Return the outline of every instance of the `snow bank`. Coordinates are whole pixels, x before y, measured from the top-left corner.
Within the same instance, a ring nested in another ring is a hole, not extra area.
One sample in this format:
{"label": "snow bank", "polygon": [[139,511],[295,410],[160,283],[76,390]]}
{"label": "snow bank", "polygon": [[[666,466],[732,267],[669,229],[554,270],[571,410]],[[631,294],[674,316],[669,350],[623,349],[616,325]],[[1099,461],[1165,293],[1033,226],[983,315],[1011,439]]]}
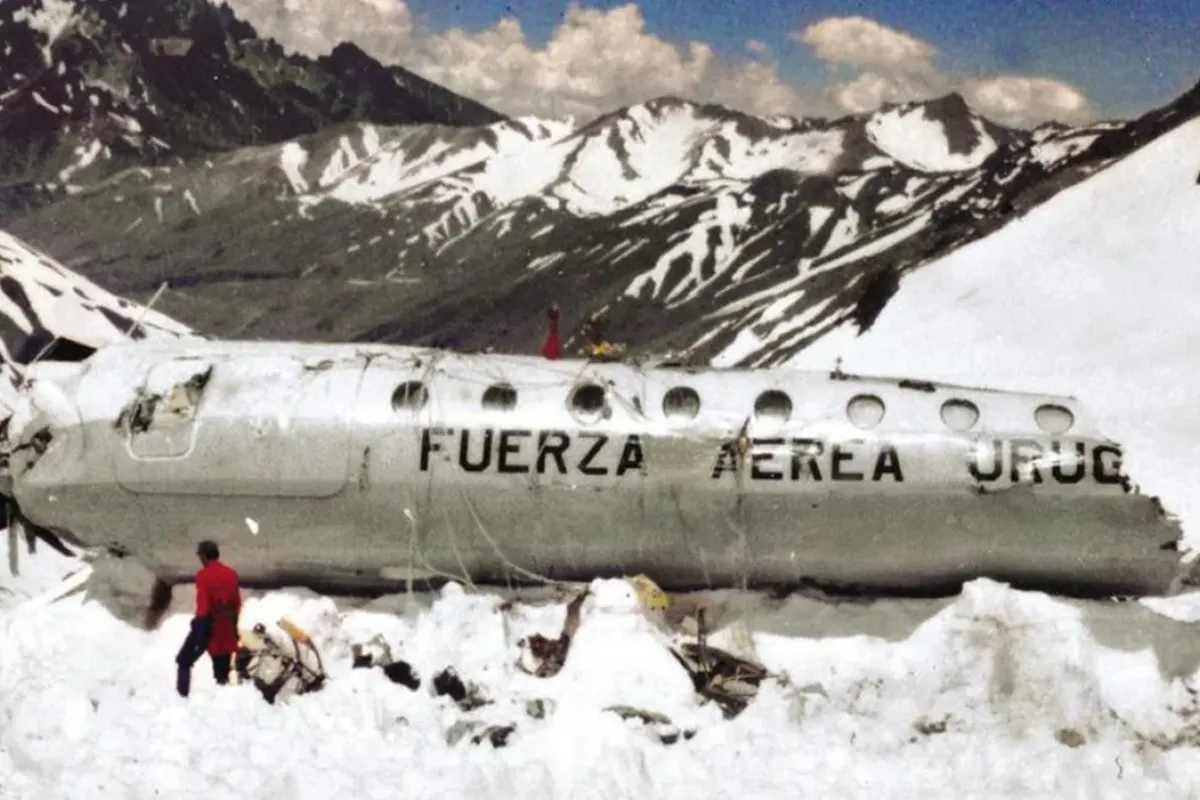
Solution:
{"label": "snow bank", "polygon": [[[1185,618],[1197,611],[1196,596],[1139,604],[1071,605],[977,580],[951,603],[836,606],[798,599],[772,604],[748,595],[713,595],[718,620],[753,622],[755,647],[768,668],[789,674],[791,687],[767,683],[751,707],[731,721],[694,699],[686,674],[666,651],[664,629],[640,612],[628,583],[597,580],[565,669],[553,679],[536,679],[514,668],[518,639],[532,632],[556,633],[565,613],[562,604],[501,608],[501,598],[450,587],[422,607],[391,597],[355,608],[304,592],[275,592],[247,600],[246,624],[288,616],[313,632],[333,676],[324,690],[269,707],[250,686],[215,687],[203,659],[197,667],[194,694],[187,702],[173,695],[173,657],[188,625],[184,612],[168,618],[158,632],[142,632],[115,620],[101,603],[73,596],[53,604],[24,602],[0,614],[0,769],[5,799],[112,797],[368,797],[722,798],[1015,796],[1024,797],[1187,797],[1200,790],[1197,688],[1200,641],[1162,613]],[[390,682],[377,670],[350,670],[349,647],[380,632],[424,680],[417,693]],[[496,702],[469,714],[428,691],[431,674],[450,664]],[[518,725],[506,748],[446,743],[444,732],[463,715]],[[603,708],[617,702],[663,713],[697,735],[669,746]],[[525,702],[535,698],[555,701],[553,711],[540,721],[526,715]],[[186,612],[191,597],[177,597],[176,610]],[[808,629],[807,636],[783,635],[789,629]]]}
{"label": "snow bank", "polygon": [[791,364],[827,368],[841,354],[846,371],[894,374],[915,373],[932,380],[1074,395],[1084,403],[1102,431],[1126,446],[1126,468],[1145,491],[1160,496],[1168,510],[1181,516],[1186,544],[1200,547],[1200,439],[1195,435],[1194,406],[1200,387],[1200,362],[1194,352],[1200,335],[1200,275],[1194,255],[1200,243],[1200,188],[1195,181],[1200,140],[1200,120],[1193,120],[1033,210],[1026,217],[907,276],[870,331],[858,338],[847,324],[798,355]]}

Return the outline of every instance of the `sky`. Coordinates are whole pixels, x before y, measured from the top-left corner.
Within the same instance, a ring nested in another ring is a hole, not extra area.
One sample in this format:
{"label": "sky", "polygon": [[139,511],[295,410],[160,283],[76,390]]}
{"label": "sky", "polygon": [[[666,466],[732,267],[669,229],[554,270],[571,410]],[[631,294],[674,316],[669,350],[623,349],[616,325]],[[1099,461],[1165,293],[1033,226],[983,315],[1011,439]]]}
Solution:
{"label": "sky", "polygon": [[871,110],[883,103],[919,100],[958,90],[979,112],[999,123],[1027,127],[1051,120],[1074,124],[1101,118],[1129,118],[1169,101],[1200,80],[1200,0],[691,0],[643,0],[639,2],[523,0],[226,0],[239,14],[289,48],[312,55],[328,52],[336,42],[349,39],[385,63],[397,64],[507,114],[589,117],[663,94],[719,103],[760,115],[834,116]]}

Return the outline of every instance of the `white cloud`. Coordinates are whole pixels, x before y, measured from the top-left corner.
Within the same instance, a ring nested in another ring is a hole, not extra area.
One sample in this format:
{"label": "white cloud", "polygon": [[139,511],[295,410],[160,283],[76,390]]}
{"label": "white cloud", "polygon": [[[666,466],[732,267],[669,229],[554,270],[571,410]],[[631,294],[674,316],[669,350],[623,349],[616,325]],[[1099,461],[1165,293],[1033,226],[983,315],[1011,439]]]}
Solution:
{"label": "white cloud", "polygon": [[816,57],[829,64],[846,64],[858,67],[874,67],[912,72],[931,70],[933,57],[938,53],[935,47],[912,36],[862,16],[827,17],[801,30],[790,33],[788,38],[812,48]]}
{"label": "white cloud", "polygon": [[1052,119],[1069,124],[1077,124],[1093,119],[1094,113],[1085,95],[1077,89],[1065,83],[1048,78],[1016,76],[1001,76],[989,79],[965,81],[962,89],[964,98],[983,115],[1002,124],[1018,125]]}
{"label": "white cloud", "polygon": [[984,114],[999,122],[1020,125],[1055,119],[1071,122],[1087,119],[1092,112],[1085,97],[1074,87],[1042,76],[1003,76],[986,79],[959,79],[936,70],[937,48],[914,36],[862,16],[828,17],[788,35],[832,67],[852,71],[825,87],[799,87],[783,79],[766,42],[752,39],[744,44],[752,57],[721,58],[704,42],[674,43],[649,30],[636,2],[604,10],[572,2],[544,44],[531,41],[516,18],[506,17],[487,29],[472,32],[458,27],[431,31],[419,23],[403,0],[226,0],[237,13],[289,48],[312,55],[327,53],[338,41],[352,41],[383,62],[399,64],[427,78],[506,113],[588,117],[664,94],[717,102],[758,114],[831,114],[868,111],[883,103],[923,99],[957,89]]}
{"label": "white cloud", "polygon": [[861,16],[827,17],[801,30],[791,32],[788,38],[812,48],[814,55],[832,68],[847,67],[859,73],[850,79],[834,83],[828,90],[828,97],[840,110],[856,113],[872,110],[883,103],[928,99],[954,91],[959,91],[977,111],[996,122],[1014,126],[1034,125],[1050,120],[1081,124],[1093,117],[1093,111],[1086,97],[1075,87],[1048,77],[1034,76],[1002,76],[985,79],[962,78],[939,70],[934,63],[939,51],[932,45],[906,33]]}

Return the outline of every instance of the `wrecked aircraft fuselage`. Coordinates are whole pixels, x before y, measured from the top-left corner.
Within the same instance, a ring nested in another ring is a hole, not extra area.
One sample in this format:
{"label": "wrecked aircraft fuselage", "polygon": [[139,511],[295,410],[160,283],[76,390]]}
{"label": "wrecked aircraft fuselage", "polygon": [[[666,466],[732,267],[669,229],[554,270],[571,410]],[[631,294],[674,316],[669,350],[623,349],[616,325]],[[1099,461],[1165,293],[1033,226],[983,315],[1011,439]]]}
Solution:
{"label": "wrecked aircraft fuselage", "polygon": [[389,346],[184,341],[115,344],[79,364],[39,364],[30,371],[29,405],[8,424],[10,493],[23,519],[86,545],[112,547],[143,562],[169,583],[192,579],[197,540],[215,538],[248,585],[289,583],[384,592],[424,580],[519,582],[647,573],[668,589],[816,584],[827,589],[900,594],[954,591],[962,580],[985,576],[1056,592],[1167,593],[1180,575],[1179,527],[1152,498],[1136,493],[1122,470],[1122,449],[1093,428],[1074,399],[786,369],[724,370],[464,354]]}

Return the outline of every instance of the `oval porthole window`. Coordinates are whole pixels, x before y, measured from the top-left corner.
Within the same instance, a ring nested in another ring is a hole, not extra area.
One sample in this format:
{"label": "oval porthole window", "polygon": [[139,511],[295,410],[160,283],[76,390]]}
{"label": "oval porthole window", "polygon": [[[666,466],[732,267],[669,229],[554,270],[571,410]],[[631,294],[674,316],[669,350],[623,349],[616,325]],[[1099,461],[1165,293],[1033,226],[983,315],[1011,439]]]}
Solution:
{"label": "oval porthole window", "polygon": [[588,383],[578,386],[572,393],[569,400],[569,407],[572,413],[577,419],[588,422],[595,421],[604,416],[607,410],[607,400],[605,388],[596,383]]}
{"label": "oval porthole window", "polygon": [[698,393],[690,387],[674,387],[666,392],[663,398],[662,405],[663,415],[672,422],[682,422],[694,419],[698,415],[701,403]]}
{"label": "oval porthole window", "polygon": [[1061,435],[1070,430],[1075,421],[1073,413],[1068,409],[1062,406],[1053,404],[1044,404],[1037,408],[1034,415],[1036,423],[1043,432],[1052,435]]}
{"label": "oval porthole window", "polygon": [[953,431],[960,432],[970,430],[978,422],[980,415],[979,409],[972,401],[956,398],[947,400],[942,404],[940,414],[943,423]]}
{"label": "oval porthole window", "polygon": [[863,430],[869,430],[875,428],[883,419],[885,412],[885,406],[882,400],[874,395],[863,394],[854,396],[847,404],[846,413],[851,423],[856,427]]}
{"label": "oval porthole window", "polygon": [[427,404],[429,397],[427,387],[421,381],[408,381],[397,387],[392,396],[392,407],[398,411],[416,411],[421,409]]}
{"label": "oval porthole window", "polygon": [[778,390],[767,390],[759,395],[754,406],[754,413],[757,418],[782,423],[790,419],[793,409],[792,401],[786,393]]}
{"label": "oval porthole window", "polygon": [[500,411],[509,411],[515,408],[517,401],[517,390],[509,384],[497,384],[488,387],[485,391],[482,398],[482,404],[485,410]]}

